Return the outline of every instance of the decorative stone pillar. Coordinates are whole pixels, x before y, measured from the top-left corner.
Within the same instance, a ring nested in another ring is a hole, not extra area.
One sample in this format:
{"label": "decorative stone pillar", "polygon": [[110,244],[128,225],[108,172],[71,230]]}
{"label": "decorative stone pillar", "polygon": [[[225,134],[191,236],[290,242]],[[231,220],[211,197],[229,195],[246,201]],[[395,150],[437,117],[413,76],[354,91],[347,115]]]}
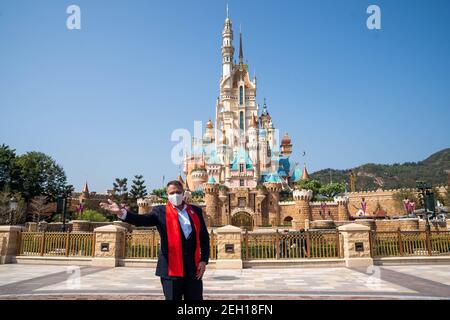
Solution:
{"label": "decorative stone pillar", "polygon": [[211,221],[211,226],[215,226],[220,225],[221,221],[220,213],[218,205],[219,205],[218,188],[218,184],[216,183],[206,183],[203,185],[203,189],[205,193],[205,201],[206,205],[205,212],[206,210],[206,215],[210,217]]}
{"label": "decorative stone pillar", "polygon": [[26,223],[27,229],[25,229],[29,232],[37,232],[38,230],[38,223],[34,222],[28,222]]}
{"label": "decorative stone pillar", "polygon": [[342,234],[344,256],[346,267],[367,267],[373,265],[373,260],[371,256],[370,239],[370,227],[354,223],[351,223],[338,227],[339,232]]}
{"label": "decorative stone pillar", "polygon": [[[297,230],[301,229],[305,229],[305,221],[306,219],[310,221],[312,220],[312,214],[310,204],[310,202],[313,196],[313,191],[311,190],[301,189],[303,190],[294,190],[293,196],[295,203],[295,213],[293,216],[292,226]],[[308,226],[309,229],[309,223]]]}
{"label": "decorative stone pillar", "polygon": [[341,196],[333,198],[338,205],[338,221],[345,221],[349,220],[350,217],[348,208],[349,198],[346,196]]}
{"label": "decorative stone pillar", "polygon": [[243,265],[241,253],[242,232],[241,228],[229,225],[214,230],[217,235],[218,254],[216,264],[216,269],[242,269]]}
{"label": "decorative stone pillar", "polygon": [[281,190],[281,183],[275,182],[267,182],[263,184],[266,188],[268,192],[267,199],[268,203],[269,215],[269,224],[270,224],[274,227],[276,227],[280,225],[280,216],[279,197],[280,199],[279,193]]}
{"label": "decorative stone pillar", "polygon": [[114,267],[118,266],[119,259],[123,258],[124,254],[125,247],[125,241],[126,229],[120,226],[114,225],[109,225],[101,227],[94,229],[95,237],[95,252],[94,257],[92,261],[92,266],[107,267]]}
{"label": "decorative stone pillar", "polygon": [[133,231],[134,227],[134,226],[128,223],[121,221],[114,221],[113,224],[114,225],[125,228],[126,230],[126,232],[131,233]]}
{"label": "decorative stone pillar", "polygon": [[20,237],[21,227],[17,226],[11,226],[0,226],[0,264],[14,263],[14,261],[20,245],[19,241]]}
{"label": "decorative stone pillar", "polygon": [[151,211],[152,207],[151,203],[149,199],[142,199],[142,198],[137,200],[138,209],[138,213],[139,215],[143,215],[148,213]]}

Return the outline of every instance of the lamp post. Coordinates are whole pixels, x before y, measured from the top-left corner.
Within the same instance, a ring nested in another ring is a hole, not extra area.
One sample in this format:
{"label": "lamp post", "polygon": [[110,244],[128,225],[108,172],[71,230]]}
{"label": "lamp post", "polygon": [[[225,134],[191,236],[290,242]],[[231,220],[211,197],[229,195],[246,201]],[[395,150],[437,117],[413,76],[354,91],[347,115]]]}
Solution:
{"label": "lamp post", "polygon": [[57,197],[57,213],[62,214],[62,224],[63,222],[62,231],[65,232],[66,230],[66,220],[67,202],[67,197],[64,195],[62,195]]}
{"label": "lamp post", "polygon": [[422,199],[420,199],[423,205],[425,214],[426,222],[426,230],[427,232],[431,230],[428,216],[427,199],[426,200],[427,194],[431,188],[431,185],[427,184],[426,183],[422,181],[418,181],[417,184],[417,188],[420,194],[421,198]]}
{"label": "lamp post", "polygon": [[13,224],[12,221],[13,212],[17,210],[18,204],[18,203],[14,196],[10,198],[9,205],[9,225],[11,225]]}

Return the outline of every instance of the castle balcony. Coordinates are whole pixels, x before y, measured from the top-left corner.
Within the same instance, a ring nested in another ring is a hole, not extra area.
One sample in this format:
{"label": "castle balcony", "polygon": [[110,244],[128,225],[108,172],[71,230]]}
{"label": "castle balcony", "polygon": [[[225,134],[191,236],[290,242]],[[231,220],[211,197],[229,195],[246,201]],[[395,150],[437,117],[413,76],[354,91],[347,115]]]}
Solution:
{"label": "castle balcony", "polygon": [[253,171],[254,170],[250,170],[245,172],[240,172],[232,171],[231,174],[232,177],[243,178],[250,178],[254,176]]}

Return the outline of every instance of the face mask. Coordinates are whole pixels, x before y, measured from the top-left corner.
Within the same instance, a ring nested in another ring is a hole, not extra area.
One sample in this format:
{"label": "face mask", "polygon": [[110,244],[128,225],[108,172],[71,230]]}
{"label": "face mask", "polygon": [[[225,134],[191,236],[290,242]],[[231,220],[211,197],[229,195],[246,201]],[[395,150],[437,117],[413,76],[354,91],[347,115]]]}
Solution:
{"label": "face mask", "polygon": [[181,205],[184,199],[183,195],[175,193],[175,194],[168,195],[168,200],[173,204],[171,205],[177,206]]}

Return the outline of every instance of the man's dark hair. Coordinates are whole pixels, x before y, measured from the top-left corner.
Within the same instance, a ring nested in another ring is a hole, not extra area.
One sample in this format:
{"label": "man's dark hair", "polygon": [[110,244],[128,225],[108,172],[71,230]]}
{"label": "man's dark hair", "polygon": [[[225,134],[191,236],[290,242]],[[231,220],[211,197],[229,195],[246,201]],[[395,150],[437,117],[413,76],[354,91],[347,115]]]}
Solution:
{"label": "man's dark hair", "polygon": [[168,188],[171,185],[176,186],[182,190],[184,189],[183,186],[180,181],[176,180],[174,180],[169,182],[168,182],[166,187]]}

